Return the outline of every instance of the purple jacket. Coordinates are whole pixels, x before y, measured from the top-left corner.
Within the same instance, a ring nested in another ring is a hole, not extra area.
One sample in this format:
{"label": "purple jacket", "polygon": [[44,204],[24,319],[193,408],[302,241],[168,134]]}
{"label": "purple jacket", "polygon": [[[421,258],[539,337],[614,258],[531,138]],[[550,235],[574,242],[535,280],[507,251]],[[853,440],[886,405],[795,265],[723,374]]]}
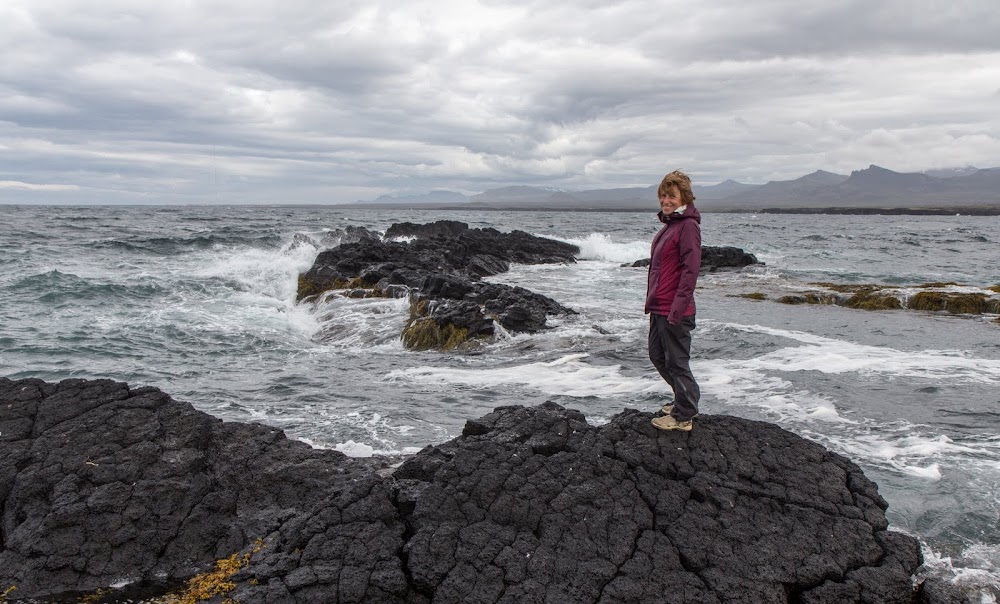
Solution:
{"label": "purple jacket", "polygon": [[702,251],[701,247],[700,212],[690,203],[681,214],[675,213],[665,216],[662,211],[657,215],[664,225],[653,238],[648,276],[645,312],[667,316],[670,323],[679,324],[682,317],[695,315],[694,291],[700,268]]}

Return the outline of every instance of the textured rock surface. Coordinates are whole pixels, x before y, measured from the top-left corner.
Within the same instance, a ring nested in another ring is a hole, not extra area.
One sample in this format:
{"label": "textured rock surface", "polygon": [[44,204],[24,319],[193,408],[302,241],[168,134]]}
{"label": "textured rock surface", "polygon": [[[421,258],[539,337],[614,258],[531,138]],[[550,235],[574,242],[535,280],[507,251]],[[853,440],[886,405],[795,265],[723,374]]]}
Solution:
{"label": "textured rock surface", "polygon": [[254,539],[271,533],[289,518],[296,517],[330,495],[330,484],[351,484],[372,473],[338,452],[315,450],[301,442],[288,440],[279,430],[256,424],[225,423],[151,388],[130,389],[126,384],[109,381],[68,380],[55,385],[37,380],[0,380],[0,592],[13,583],[18,597],[68,591],[90,591],[129,579],[164,579],[188,577],[211,566],[213,561],[248,546]]}
{"label": "textured rock surface", "polygon": [[[330,290],[370,286],[377,295],[410,296],[412,317],[403,333],[403,342],[410,348],[448,347],[477,338],[494,336],[494,320],[508,331],[532,333],[544,329],[547,315],[570,314],[575,312],[551,299],[518,287],[480,282],[481,277],[505,273],[512,262],[524,264],[573,263],[579,250],[575,245],[534,236],[521,231],[502,233],[494,229],[470,229],[467,224],[453,221],[438,221],[422,225],[407,223],[394,224],[386,232],[385,240],[368,237],[354,239],[319,253],[311,268],[299,278],[298,299],[306,299]],[[395,241],[402,237],[415,237],[411,242]]]}
{"label": "textured rock surface", "polygon": [[590,426],[580,413],[549,403],[534,408],[506,407],[467,423],[462,437],[422,450],[391,473],[380,460],[352,460],[332,451],[314,450],[264,426],[220,422],[152,388],[132,389],[117,382],[69,380],[58,384],[0,379],[0,589],[16,583],[19,597],[39,597],[72,590],[91,591],[125,579],[180,579],[211,568],[214,560],[250,547],[260,537],[264,544],[232,578],[234,589],[227,595],[244,604],[286,602],[695,602],[900,603],[916,601],[910,577],[921,561],[916,540],[886,530],[885,505],[873,483],[850,461],[773,425],[724,416],[701,416],[692,433],[658,432],[648,423],[652,414],[626,410],[601,427]]}
{"label": "textured rock surface", "polygon": [[[395,224],[388,229],[385,241],[367,238],[343,244],[335,248],[321,252],[303,278],[314,287],[307,296],[332,288],[337,281],[349,281],[359,276],[372,286],[396,274],[395,282],[417,287],[425,276],[439,274],[457,274],[472,278],[496,274],[508,270],[510,262],[525,264],[572,263],[579,249],[574,245],[534,236],[521,231],[502,233],[494,229],[469,229],[465,224],[452,221],[441,221],[425,225]],[[418,237],[410,242],[392,241],[393,237]]]}

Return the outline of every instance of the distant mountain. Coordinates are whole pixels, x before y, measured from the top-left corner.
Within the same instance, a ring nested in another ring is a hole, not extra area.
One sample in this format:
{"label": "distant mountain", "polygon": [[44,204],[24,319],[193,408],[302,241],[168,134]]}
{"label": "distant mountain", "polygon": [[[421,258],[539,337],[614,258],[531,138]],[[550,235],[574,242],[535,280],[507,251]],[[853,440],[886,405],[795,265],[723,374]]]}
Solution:
{"label": "distant mountain", "polygon": [[656,207],[656,192],[657,186],[621,188],[587,190],[572,193],[576,198],[585,203],[606,203],[616,205],[649,206]]}
{"label": "distant mountain", "polygon": [[[845,175],[819,170],[794,180],[772,181],[762,185],[753,185],[727,180],[715,185],[694,187],[698,207],[704,211],[759,211],[789,209],[808,211],[836,208],[844,210],[859,209],[917,209],[922,210],[981,207],[1000,212],[1000,168],[976,169],[933,170],[922,173],[900,173],[875,165]],[[532,186],[511,186],[488,190],[471,197],[451,191],[435,191],[422,195],[384,196],[366,204],[370,207],[402,206],[443,207],[478,209],[541,209],[564,210],[651,211],[657,209],[656,190],[655,186],[572,191]]]}
{"label": "distant mountain", "polygon": [[408,205],[466,203],[470,199],[465,195],[457,192],[446,190],[435,190],[430,192],[421,194],[401,195],[383,195],[370,202],[357,202],[368,204]]}
{"label": "distant mountain", "polygon": [[488,190],[470,197],[470,201],[485,203],[497,202],[508,203],[519,203],[523,202],[532,203],[537,203],[549,200],[554,194],[564,192],[557,189],[528,186],[510,186]]}
{"label": "distant mountain", "polygon": [[872,164],[866,169],[853,171],[848,177],[827,173],[814,173],[793,181],[772,181],[750,193],[724,198],[703,209],[721,211],[796,208],[948,208],[963,206],[1000,205],[1000,169],[978,170],[965,176],[957,175],[946,178],[935,177],[924,173],[899,173]]}
{"label": "distant mountain", "polygon": [[763,203],[798,203],[815,197],[823,189],[836,186],[848,180],[848,176],[836,174],[824,171],[817,171],[794,180],[786,181],[773,181],[721,198],[728,201],[737,201],[744,204]]}
{"label": "distant mountain", "polygon": [[798,182],[804,184],[808,183],[820,186],[827,186],[839,184],[847,180],[849,176],[829,172],[821,170],[818,170],[790,182]]}
{"label": "distant mountain", "polygon": [[[734,180],[728,179],[716,185],[697,187],[694,190],[696,198],[700,200],[713,199],[723,199],[735,195],[742,195],[758,189],[764,185],[756,185],[740,183]],[[653,187],[654,196],[656,187]]]}

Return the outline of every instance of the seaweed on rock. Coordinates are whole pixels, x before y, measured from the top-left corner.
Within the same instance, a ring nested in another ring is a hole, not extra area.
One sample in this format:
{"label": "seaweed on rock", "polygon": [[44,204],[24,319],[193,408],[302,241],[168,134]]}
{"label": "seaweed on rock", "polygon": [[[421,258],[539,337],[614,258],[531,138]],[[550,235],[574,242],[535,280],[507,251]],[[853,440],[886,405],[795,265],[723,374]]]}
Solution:
{"label": "seaweed on rock", "polygon": [[920,292],[909,298],[908,308],[917,310],[934,311],[946,311],[953,314],[971,314],[994,313],[1000,312],[1000,300],[989,298],[985,294],[975,293],[929,292]]}

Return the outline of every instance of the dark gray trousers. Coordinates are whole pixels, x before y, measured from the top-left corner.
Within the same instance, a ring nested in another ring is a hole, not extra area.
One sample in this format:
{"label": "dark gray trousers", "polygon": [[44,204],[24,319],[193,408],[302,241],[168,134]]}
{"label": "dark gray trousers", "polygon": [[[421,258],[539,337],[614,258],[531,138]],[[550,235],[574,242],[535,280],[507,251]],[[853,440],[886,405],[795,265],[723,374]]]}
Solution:
{"label": "dark gray trousers", "polygon": [[700,397],[700,389],[692,374],[689,366],[691,339],[691,333],[695,328],[695,316],[685,317],[679,325],[670,325],[666,316],[651,313],[648,346],[649,357],[657,371],[672,389],[674,395],[672,416],[679,421],[686,421],[698,414],[698,404]]}

